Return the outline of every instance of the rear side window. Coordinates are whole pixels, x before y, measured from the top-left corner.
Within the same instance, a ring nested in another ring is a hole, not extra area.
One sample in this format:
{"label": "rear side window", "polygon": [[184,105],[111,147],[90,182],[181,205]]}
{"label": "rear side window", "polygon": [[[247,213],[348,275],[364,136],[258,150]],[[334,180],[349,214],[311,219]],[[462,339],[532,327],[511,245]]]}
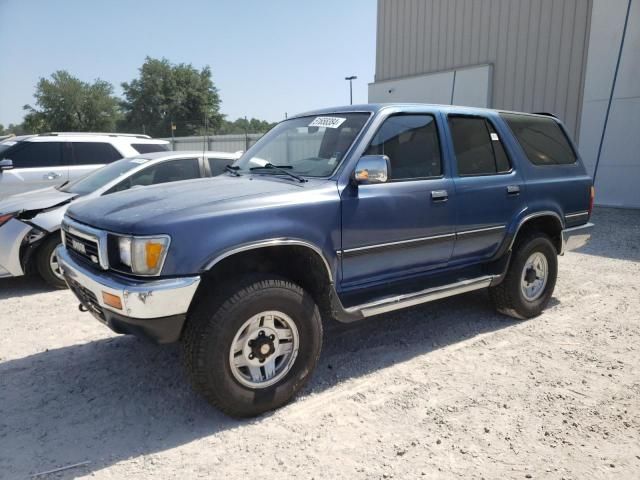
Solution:
{"label": "rear side window", "polygon": [[219,175],[225,171],[225,166],[230,165],[235,161],[231,159],[208,158],[211,174],[213,176]]}
{"label": "rear side window", "polygon": [[391,168],[391,180],[404,180],[435,177],[440,176],[442,172],[440,150],[435,120],[432,115],[397,115],[387,119],[376,134],[365,154],[370,155],[385,155],[389,157]]}
{"label": "rear side window", "polygon": [[103,142],[72,142],[73,148],[73,165],[108,164],[123,157],[111,144]]}
{"label": "rear side window", "polygon": [[552,118],[506,113],[501,113],[502,117],[506,122],[523,149],[530,162],[536,165],[552,165],[573,164],[577,161],[576,155],[560,125]]}
{"label": "rear side window", "polygon": [[511,170],[509,161],[498,135],[493,126],[488,120],[480,117],[473,117],[449,115],[448,120],[456,157],[458,172],[459,176],[485,175],[505,173]]}
{"label": "rear side window", "polygon": [[24,142],[12,149],[4,152],[3,157],[13,160],[14,168],[56,167],[63,165],[62,159],[61,142]]}
{"label": "rear side window", "polygon": [[138,143],[136,144],[130,144],[134,149],[141,154],[169,151],[168,145],[164,144],[156,144]]}

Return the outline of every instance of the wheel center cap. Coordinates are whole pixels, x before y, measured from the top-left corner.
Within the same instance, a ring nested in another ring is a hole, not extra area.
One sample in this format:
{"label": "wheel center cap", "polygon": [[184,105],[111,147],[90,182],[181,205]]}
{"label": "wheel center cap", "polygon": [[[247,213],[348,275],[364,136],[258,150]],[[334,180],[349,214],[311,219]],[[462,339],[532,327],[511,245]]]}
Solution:
{"label": "wheel center cap", "polygon": [[525,281],[529,284],[533,283],[537,278],[536,272],[534,268],[529,268],[526,273],[525,276]]}
{"label": "wheel center cap", "polygon": [[250,340],[248,344],[251,350],[251,354],[249,355],[249,359],[255,358],[261,362],[265,361],[270,356],[275,352],[275,344],[274,346],[275,335],[261,331],[255,339]]}

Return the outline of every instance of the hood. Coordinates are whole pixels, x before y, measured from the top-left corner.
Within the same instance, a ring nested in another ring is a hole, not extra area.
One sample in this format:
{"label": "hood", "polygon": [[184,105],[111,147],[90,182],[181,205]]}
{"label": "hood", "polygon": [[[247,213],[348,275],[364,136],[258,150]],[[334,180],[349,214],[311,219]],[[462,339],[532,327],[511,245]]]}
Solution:
{"label": "hood", "polygon": [[191,217],[211,214],[247,204],[246,200],[300,193],[327,181],[310,181],[306,183],[298,183],[273,176],[245,175],[237,177],[223,175],[216,177],[149,186],[109,195],[72,205],[67,212],[68,216],[80,222],[101,229],[122,233],[138,233],[145,230],[145,226],[165,224]]}
{"label": "hood", "polygon": [[41,210],[51,208],[62,204],[71,201],[77,194],[62,192],[53,187],[46,188],[27,192],[13,195],[0,201],[0,214],[9,213],[20,212],[32,210]]}

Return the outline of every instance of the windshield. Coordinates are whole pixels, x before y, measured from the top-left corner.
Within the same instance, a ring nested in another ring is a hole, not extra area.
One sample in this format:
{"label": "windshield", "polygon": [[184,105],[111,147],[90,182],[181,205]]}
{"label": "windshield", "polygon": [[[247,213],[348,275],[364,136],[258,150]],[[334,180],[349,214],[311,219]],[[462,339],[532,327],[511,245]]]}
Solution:
{"label": "windshield", "polygon": [[323,177],[330,176],[339,164],[369,117],[369,113],[342,113],[332,115],[304,117],[285,120],[272,129],[241,158],[234,165],[239,172],[254,170],[260,173],[281,175],[285,173],[272,168],[260,168],[270,164],[281,167],[294,174],[312,177]]}
{"label": "windshield", "polygon": [[60,188],[60,191],[82,195],[88,194],[98,189],[132,169],[148,161],[147,159],[141,158],[126,158],[114,162],[108,165],[93,171],[87,175]]}

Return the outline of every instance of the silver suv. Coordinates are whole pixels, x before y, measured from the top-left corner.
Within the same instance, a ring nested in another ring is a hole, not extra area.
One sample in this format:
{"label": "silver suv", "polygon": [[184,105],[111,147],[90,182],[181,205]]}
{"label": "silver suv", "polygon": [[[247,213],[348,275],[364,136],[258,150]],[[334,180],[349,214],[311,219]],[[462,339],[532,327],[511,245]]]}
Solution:
{"label": "silver suv", "polygon": [[51,186],[56,186],[83,176],[96,168],[122,158],[136,155],[169,150],[169,142],[162,140],[155,140],[146,135],[95,133],[67,133],[59,132],[9,138],[0,142],[0,199],[19,193]]}

